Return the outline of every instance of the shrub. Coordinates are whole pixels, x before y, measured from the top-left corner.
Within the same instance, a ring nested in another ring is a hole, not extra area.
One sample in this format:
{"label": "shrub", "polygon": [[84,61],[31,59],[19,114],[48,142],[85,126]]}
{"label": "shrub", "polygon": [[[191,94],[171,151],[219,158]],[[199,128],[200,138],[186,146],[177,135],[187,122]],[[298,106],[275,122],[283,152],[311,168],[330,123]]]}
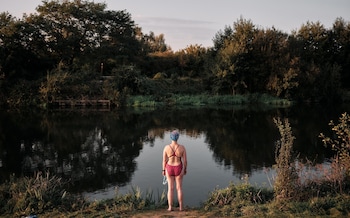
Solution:
{"label": "shrub", "polygon": [[297,187],[299,186],[298,181],[298,176],[294,160],[292,156],[293,142],[295,138],[292,134],[291,128],[288,119],[285,119],[283,123],[280,118],[276,119],[273,119],[278,128],[281,136],[281,139],[277,142],[276,149],[275,157],[276,163],[276,171],[277,173],[275,182],[274,187],[275,192],[276,200],[281,202],[291,200],[296,200],[297,196]]}
{"label": "shrub", "polygon": [[319,135],[325,145],[326,146],[330,146],[336,153],[332,161],[340,164],[338,169],[342,170],[338,174],[337,180],[339,184],[341,193],[342,191],[342,183],[349,182],[350,174],[350,117],[347,113],[343,113],[339,119],[339,123],[335,124],[331,119],[329,125],[336,136],[335,140],[330,138],[331,137],[327,137],[322,133]]}

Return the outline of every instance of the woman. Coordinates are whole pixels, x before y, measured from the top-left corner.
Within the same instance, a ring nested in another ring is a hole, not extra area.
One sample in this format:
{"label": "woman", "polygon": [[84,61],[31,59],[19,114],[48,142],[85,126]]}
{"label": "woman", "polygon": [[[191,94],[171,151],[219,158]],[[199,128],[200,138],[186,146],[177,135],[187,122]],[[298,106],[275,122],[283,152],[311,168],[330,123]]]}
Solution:
{"label": "woman", "polygon": [[168,185],[168,196],[167,194],[168,202],[168,211],[172,211],[173,198],[174,188],[174,183],[176,182],[177,197],[179,204],[179,210],[182,211],[183,209],[183,202],[182,181],[183,177],[187,172],[187,159],[186,150],[184,146],[177,143],[179,136],[179,132],[175,130],[171,132],[170,137],[172,141],[171,144],[165,146],[163,152],[163,175],[167,175]]}

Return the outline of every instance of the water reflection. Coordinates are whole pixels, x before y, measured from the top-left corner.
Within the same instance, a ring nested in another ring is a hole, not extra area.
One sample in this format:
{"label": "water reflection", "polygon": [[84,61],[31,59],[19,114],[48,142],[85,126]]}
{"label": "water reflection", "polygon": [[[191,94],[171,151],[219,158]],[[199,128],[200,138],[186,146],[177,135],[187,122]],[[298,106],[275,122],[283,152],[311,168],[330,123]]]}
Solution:
{"label": "water reflection", "polygon": [[[239,108],[168,109],[144,111],[136,111],[128,110],[103,112],[93,111],[51,111],[46,113],[25,111],[19,112],[0,111],[0,168],[1,182],[9,178],[12,173],[18,176],[30,175],[39,170],[48,170],[63,177],[71,179],[74,191],[92,191],[104,188],[108,186],[124,186],[130,183],[136,171],[140,168],[136,160],[145,149],[145,144],[153,149],[156,141],[164,138],[169,130],[175,127],[192,139],[203,140],[217,165],[221,166],[226,170],[230,170],[232,174],[238,176],[252,173],[274,164],[275,141],[280,137],[272,118],[277,116],[289,118],[296,139],[295,144],[295,153],[300,156],[320,162],[329,155],[329,150],[325,149],[317,137],[320,132],[327,132],[329,119],[336,119],[345,110],[341,108],[331,111],[316,107],[267,109],[245,107]],[[160,166],[159,147],[153,156],[147,157],[155,163],[153,169]],[[206,155],[198,153],[199,157]],[[214,175],[214,172],[206,172]]]}

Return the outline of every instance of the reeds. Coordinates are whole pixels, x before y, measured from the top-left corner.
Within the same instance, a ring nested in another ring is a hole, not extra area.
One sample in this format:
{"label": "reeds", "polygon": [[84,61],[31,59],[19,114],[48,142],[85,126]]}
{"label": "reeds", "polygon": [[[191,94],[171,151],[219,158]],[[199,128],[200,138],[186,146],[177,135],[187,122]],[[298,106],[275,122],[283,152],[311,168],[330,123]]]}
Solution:
{"label": "reeds", "polygon": [[1,214],[12,214],[16,216],[20,216],[33,213],[42,213],[49,210],[60,208],[61,210],[68,211],[74,210],[81,207],[83,201],[77,196],[70,195],[64,188],[66,184],[62,179],[56,176],[52,176],[48,173],[44,174],[38,173],[32,177],[24,177],[17,180],[13,175],[11,179],[0,186],[0,202]]}

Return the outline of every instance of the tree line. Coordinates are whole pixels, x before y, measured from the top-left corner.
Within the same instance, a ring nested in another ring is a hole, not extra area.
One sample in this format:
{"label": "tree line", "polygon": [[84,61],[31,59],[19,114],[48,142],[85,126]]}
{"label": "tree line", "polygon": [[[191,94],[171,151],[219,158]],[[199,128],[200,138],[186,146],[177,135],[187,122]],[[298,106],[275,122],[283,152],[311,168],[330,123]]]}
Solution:
{"label": "tree line", "polygon": [[327,29],[319,22],[307,22],[298,29],[288,34],[274,28],[262,28],[257,26],[250,20],[241,18],[217,32],[213,39],[213,48],[195,44],[175,52],[167,45],[163,34],[156,35],[152,32],[146,33],[132,20],[132,15],[125,10],[116,11],[106,10],[107,4],[81,0],[65,1],[42,1],[33,14],[24,14],[20,20],[7,12],[0,13],[0,105],[7,106],[30,105],[44,105],[59,99],[93,98],[110,100],[116,105],[122,104],[127,95],[149,95],[162,96],[174,93],[185,94],[206,93],[210,95],[229,95],[263,93],[296,101],[338,102],[345,100],[350,88],[350,23],[341,18],[336,18],[331,29]]}

